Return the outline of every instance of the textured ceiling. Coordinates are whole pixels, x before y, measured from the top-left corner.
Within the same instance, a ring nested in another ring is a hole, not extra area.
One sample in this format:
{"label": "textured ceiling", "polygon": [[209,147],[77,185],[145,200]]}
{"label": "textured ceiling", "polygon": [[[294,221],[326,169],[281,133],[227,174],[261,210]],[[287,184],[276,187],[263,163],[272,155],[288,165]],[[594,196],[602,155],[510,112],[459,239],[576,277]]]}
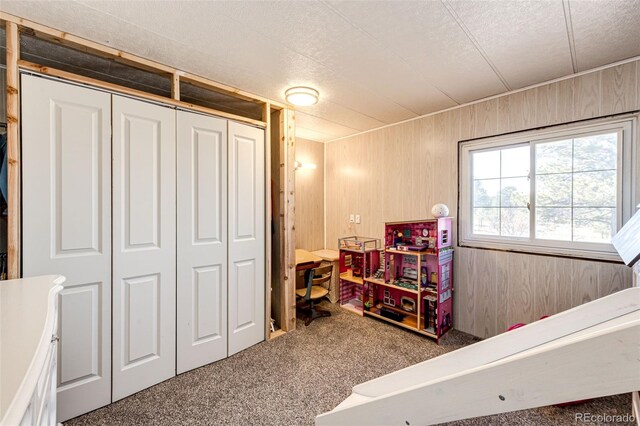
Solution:
{"label": "textured ceiling", "polygon": [[321,92],[321,102],[314,106],[299,108],[297,115],[297,135],[304,138],[325,141],[366,130],[640,55],[640,0],[466,1],[339,1],[335,0],[281,1],[50,1],[46,2],[1,0],[0,8],[4,11],[190,72],[276,100],[283,100],[284,89],[293,85],[311,85]]}

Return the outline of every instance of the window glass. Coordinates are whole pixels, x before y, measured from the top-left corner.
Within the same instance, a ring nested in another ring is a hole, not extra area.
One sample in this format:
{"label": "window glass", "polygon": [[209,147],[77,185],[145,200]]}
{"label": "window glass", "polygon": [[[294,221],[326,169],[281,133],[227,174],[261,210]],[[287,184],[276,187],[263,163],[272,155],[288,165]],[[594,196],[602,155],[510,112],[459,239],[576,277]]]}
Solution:
{"label": "window glass", "polygon": [[631,173],[635,160],[626,160],[622,152],[631,152],[633,129],[637,119],[633,117],[629,119],[589,124],[538,133],[530,132],[523,136],[515,137],[511,145],[506,137],[463,142],[461,153],[466,157],[461,188],[461,241],[488,247],[496,244],[501,248],[510,248],[509,244],[537,249],[545,253],[553,252],[546,249],[582,252],[587,251],[614,253],[611,239],[622,225],[621,220],[631,215],[621,209],[631,204],[632,200],[623,201],[631,192],[627,185],[631,185]]}

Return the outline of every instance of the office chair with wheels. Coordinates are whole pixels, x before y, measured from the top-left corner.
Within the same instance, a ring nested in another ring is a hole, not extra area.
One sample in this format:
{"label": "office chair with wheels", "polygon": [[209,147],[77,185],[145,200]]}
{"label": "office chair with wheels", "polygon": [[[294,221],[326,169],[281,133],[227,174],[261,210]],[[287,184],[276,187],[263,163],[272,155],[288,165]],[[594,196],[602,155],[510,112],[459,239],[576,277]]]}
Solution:
{"label": "office chair with wheels", "polygon": [[306,281],[306,287],[297,289],[296,291],[296,295],[304,300],[308,304],[304,307],[308,308],[306,312],[305,325],[307,326],[316,318],[329,316],[332,314],[328,311],[315,307],[315,303],[328,294],[329,290],[322,285],[330,281],[333,269],[332,265],[325,266],[319,267],[310,270],[308,279]]}

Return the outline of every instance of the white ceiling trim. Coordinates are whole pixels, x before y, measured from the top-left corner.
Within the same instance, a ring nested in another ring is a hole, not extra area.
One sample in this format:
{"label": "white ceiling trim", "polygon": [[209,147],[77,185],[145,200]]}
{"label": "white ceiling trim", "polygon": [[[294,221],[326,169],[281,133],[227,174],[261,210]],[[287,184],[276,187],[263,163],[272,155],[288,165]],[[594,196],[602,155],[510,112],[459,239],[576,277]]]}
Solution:
{"label": "white ceiling trim", "polygon": [[518,89],[477,100],[449,108],[401,121],[360,132],[326,141],[325,143],[335,142],[368,133],[421,119],[468,106],[521,92],[557,82],[566,80],[611,68],[628,63],[636,61],[640,61],[640,56],[637,56],[591,69],[576,73],[539,83]]}

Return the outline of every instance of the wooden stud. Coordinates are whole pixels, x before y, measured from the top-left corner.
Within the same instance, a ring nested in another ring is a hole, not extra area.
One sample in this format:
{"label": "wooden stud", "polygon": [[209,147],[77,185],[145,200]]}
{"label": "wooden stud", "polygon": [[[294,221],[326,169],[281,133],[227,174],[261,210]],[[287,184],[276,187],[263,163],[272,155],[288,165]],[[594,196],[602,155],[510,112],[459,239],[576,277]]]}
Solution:
{"label": "wooden stud", "polygon": [[289,109],[281,110],[279,123],[282,148],[281,163],[283,167],[283,173],[284,215],[284,232],[283,236],[284,254],[282,261],[282,269],[284,273],[284,286],[283,299],[284,312],[281,326],[286,332],[296,329],[296,308],[295,291],[296,275],[295,252],[296,243],[295,232],[295,119],[294,112]]}
{"label": "wooden stud", "polygon": [[8,228],[7,232],[8,244],[7,263],[8,280],[21,277],[20,262],[21,214],[20,208],[21,202],[20,165],[20,114],[19,72],[18,63],[20,55],[20,47],[18,25],[9,21],[6,25],[7,81],[7,101],[6,105],[7,123],[7,152]]}
{"label": "wooden stud", "polygon": [[276,323],[282,331],[284,305],[284,276],[282,268],[282,260],[284,257],[284,252],[282,238],[284,231],[284,218],[281,213],[284,205],[282,202],[283,196],[282,185],[281,142],[279,121],[282,110],[276,110],[271,113],[270,124],[271,158],[271,186],[270,191],[272,195],[272,203],[271,207],[273,222],[273,233],[271,249],[272,256],[271,263],[272,271],[271,292],[271,313]]}
{"label": "wooden stud", "polygon": [[19,67],[23,69],[80,83],[102,88],[107,90],[134,96],[156,102],[170,105],[195,111],[218,116],[236,121],[247,123],[258,127],[265,128],[266,124],[265,122],[244,117],[188,103],[130,88],[71,73],[40,65],[28,61],[20,60],[18,63]]}
{"label": "wooden stud", "polygon": [[180,101],[180,75],[177,71],[172,74],[171,87],[171,95],[172,99],[179,101]]}

